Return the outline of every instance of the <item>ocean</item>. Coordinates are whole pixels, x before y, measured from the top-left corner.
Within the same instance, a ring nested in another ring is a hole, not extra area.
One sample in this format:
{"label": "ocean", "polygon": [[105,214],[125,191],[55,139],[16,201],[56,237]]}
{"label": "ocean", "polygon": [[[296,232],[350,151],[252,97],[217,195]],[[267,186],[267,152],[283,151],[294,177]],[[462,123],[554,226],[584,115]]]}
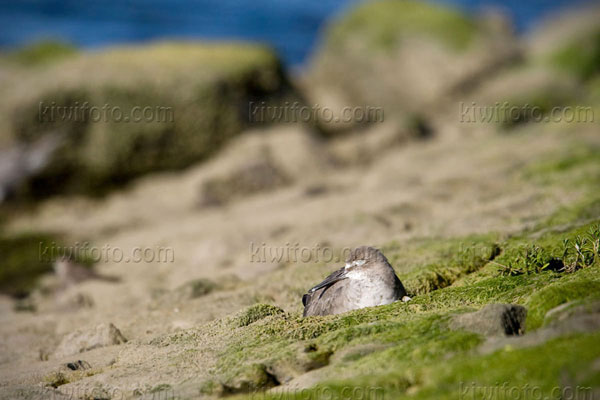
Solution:
{"label": "ocean", "polygon": [[[318,42],[319,34],[329,20],[345,10],[359,0],[122,0],[0,0],[0,48],[11,48],[39,40],[50,39],[63,40],[84,48],[94,48],[123,43],[138,43],[161,39],[241,40],[268,43],[278,51],[287,65],[298,66],[305,62]],[[548,14],[573,5],[578,1],[570,0],[436,0],[474,13],[491,6],[504,10],[512,16],[518,31],[523,32],[531,28]]]}

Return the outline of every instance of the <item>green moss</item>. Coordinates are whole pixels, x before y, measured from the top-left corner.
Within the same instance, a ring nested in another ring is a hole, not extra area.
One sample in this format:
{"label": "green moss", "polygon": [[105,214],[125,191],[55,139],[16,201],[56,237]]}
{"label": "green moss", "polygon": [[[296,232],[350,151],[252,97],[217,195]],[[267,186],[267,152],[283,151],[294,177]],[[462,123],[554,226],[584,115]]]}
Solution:
{"label": "green moss", "polygon": [[21,64],[29,66],[34,66],[47,64],[56,61],[72,56],[78,53],[77,48],[67,43],[49,40],[47,41],[42,41],[27,45],[20,49],[13,52],[9,55],[9,58]]}
{"label": "green moss", "polygon": [[550,62],[560,68],[574,75],[583,80],[591,79],[600,72],[600,30],[597,30],[564,46],[553,53],[550,57]]}
{"label": "green moss", "polygon": [[365,40],[368,46],[374,49],[390,49],[398,46],[404,36],[421,35],[428,36],[456,49],[465,49],[472,41],[477,29],[474,22],[457,11],[439,6],[417,1],[407,1],[384,0],[364,3],[352,10],[331,28],[328,37],[328,47],[335,48],[341,46],[357,37]]}
{"label": "green moss", "polygon": [[[523,177],[527,180],[543,185],[568,183],[571,185],[576,184],[581,187],[590,186],[594,186],[600,182],[600,147],[591,143],[585,143],[572,146],[563,149],[559,152],[547,154],[542,158],[529,163],[523,171]],[[569,207],[574,209],[574,204]]]}
{"label": "green moss", "polygon": [[[45,233],[28,232],[14,235],[0,234],[0,278],[0,293],[20,298],[26,297],[36,285],[39,278],[44,274],[52,272],[52,266],[55,259],[62,256],[73,256],[76,262],[89,267],[94,263],[89,255],[70,250],[68,246],[65,246],[60,237]],[[27,306],[28,302],[20,304]]]}
{"label": "green moss", "polygon": [[475,235],[466,237],[449,239],[431,239],[419,240],[403,245],[392,243],[385,245],[382,249],[393,266],[401,266],[410,263],[411,269],[406,272],[399,271],[399,275],[410,295],[422,294],[446,287],[452,284],[460,278],[476,271],[484,266],[499,253],[500,249],[497,244],[498,236],[490,233],[489,235]]}
{"label": "green moss", "polygon": [[0,264],[0,292],[11,296],[22,297],[26,296],[35,286],[37,279],[43,274],[52,271],[52,260],[43,256],[43,249],[51,248],[56,246],[57,239],[47,234],[30,233],[14,236],[0,236],[0,257],[2,261]]}
{"label": "green moss", "polygon": [[528,329],[534,329],[542,326],[547,312],[556,307],[571,301],[586,299],[595,299],[600,298],[600,276],[597,268],[585,270],[575,276],[568,276],[541,289],[530,296],[526,304],[529,310],[527,321],[527,325]]}
{"label": "green moss", "polygon": [[47,166],[17,189],[20,198],[38,198],[64,192],[100,195],[139,176],[156,171],[182,169],[211,156],[226,142],[251,125],[247,104],[252,101],[274,104],[294,96],[281,65],[272,51],[264,47],[239,44],[205,44],[162,43],[149,46],[119,48],[84,54],[72,60],[65,60],[60,66],[60,73],[51,67],[33,71],[25,79],[37,82],[25,97],[13,91],[1,93],[6,99],[3,114],[10,115],[11,140],[15,142],[29,142],[49,134],[62,134],[65,140]]}
{"label": "green moss", "polygon": [[234,318],[235,325],[242,327],[247,326],[253,323],[269,316],[280,315],[284,312],[281,308],[273,306],[266,304],[256,304],[251,306],[242,312],[238,316]]}
{"label": "green moss", "polygon": [[[580,100],[580,94],[574,89],[558,89],[554,87],[548,87],[531,92],[518,95],[508,99],[504,102],[500,102],[500,107],[490,108],[491,111],[485,117],[487,121],[499,123],[501,129],[508,131],[529,122],[551,122],[552,112],[557,108],[561,109],[572,106],[574,109]],[[586,110],[582,109],[577,111],[581,116],[583,122]]]}

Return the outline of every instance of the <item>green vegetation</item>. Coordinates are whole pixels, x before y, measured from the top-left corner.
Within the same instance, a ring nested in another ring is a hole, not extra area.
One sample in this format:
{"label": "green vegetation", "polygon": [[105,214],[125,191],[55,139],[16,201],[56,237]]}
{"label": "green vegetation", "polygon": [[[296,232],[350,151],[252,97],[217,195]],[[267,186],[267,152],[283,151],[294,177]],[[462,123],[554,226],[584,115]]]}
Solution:
{"label": "green vegetation", "polygon": [[429,36],[447,45],[459,50],[466,49],[474,37],[477,28],[475,22],[457,11],[418,1],[405,1],[383,0],[384,1],[367,2],[355,8],[332,27],[328,37],[328,45],[333,49],[357,37],[363,38],[372,49],[390,49],[396,47],[404,37],[416,34]]}
{"label": "green vegetation", "polygon": [[281,308],[273,306],[266,304],[256,304],[241,312],[238,316],[234,318],[234,325],[241,327],[247,326],[266,317],[271,316],[282,314],[284,312]]}
{"label": "green vegetation", "polygon": [[27,66],[38,66],[61,60],[77,54],[78,52],[77,48],[67,43],[58,41],[48,40],[30,44],[10,53],[9,58],[10,59]]}
{"label": "green vegetation", "polygon": [[551,55],[550,59],[553,64],[583,80],[587,80],[596,76],[600,71],[600,30],[597,30],[566,45],[556,51]]}
{"label": "green vegetation", "polygon": [[427,239],[417,241],[401,246],[395,243],[388,244],[382,248],[385,254],[389,254],[389,258],[392,265],[405,265],[410,263],[411,271],[404,273],[400,272],[400,276],[409,294],[416,295],[428,293],[451,285],[460,278],[478,270],[496,257],[500,251],[497,243],[498,237],[494,234],[489,235],[475,235],[462,238],[446,240]]}
{"label": "green vegetation", "polygon": [[0,293],[6,294],[17,297],[24,297],[34,288],[37,280],[41,275],[52,270],[52,260],[41,257],[41,249],[47,248],[51,248],[56,245],[57,240],[50,235],[33,233],[14,236],[0,236],[0,256],[2,260],[0,264]]}
{"label": "green vegetation", "polygon": [[[35,288],[39,278],[44,274],[51,272],[54,258],[69,254],[60,237],[45,233],[31,232],[13,235],[0,233],[0,288],[0,293],[23,299]],[[77,253],[73,255],[78,263],[91,267],[92,261],[89,255]]]}
{"label": "green vegetation", "polygon": [[[532,162],[524,169],[523,177],[528,180],[538,184],[552,184],[556,185],[567,184],[581,188],[593,190],[600,181],[600,149],[597,145],[590,143],[578,143],[580,144],[570,146],[554,154],[547,154],[542,159]],[[572,206],[567,209],[577,213],[584,212],[588,209],[588,214],[595,216],[600,208],[590,208],[596,200],[598,198],[592,194],[592,199],[576,207]],[[571,221],[576,215],[564,215],[562,214],[557,214],[564,222]],[[556,219],[548,223],[558,223]]]}
{"label": "green vegetation", "polygon": [[[63,192],[101,194],[138,176],[155,171],[180,169],[211,156],[226,142],[249,126],[248,108],[240,106],[251,101],[277,102],[292,94],[277,57],[268,48],[239,44],[191,44],[163,43],[143,47],[114,49],[96,53],[90,53],[62,62],[60,66],[33,70],[22,78],[29,91],[25,97],[18,93],[20,87],[7,89],[2,94],[6,99],[0,113],[10,119],[10,129],[1,134],[10,136],[7,142],[33,142],[46,135],[62,135],[61,147],[44,170],[17,190],[19,198],[37,198]],[[30,89],[27,83],[31,81],[36,83]]]}
{"label": "green vegetation", "polygon": [[[485,116],[491,121],[499,122],[502,130],[510,130],[528,122],[537,122],[550,121],[553,110],[577,104],[580,94],[574,89],[569,90],[564,88],[558,89],[554,87],[550,87],[527,93],[517,95],[507,100],[506,106],[502,105],[501,109],[495,109],[494,112],[498,114]],[[580,118],[583,122],[586,111],[582,109]]]}

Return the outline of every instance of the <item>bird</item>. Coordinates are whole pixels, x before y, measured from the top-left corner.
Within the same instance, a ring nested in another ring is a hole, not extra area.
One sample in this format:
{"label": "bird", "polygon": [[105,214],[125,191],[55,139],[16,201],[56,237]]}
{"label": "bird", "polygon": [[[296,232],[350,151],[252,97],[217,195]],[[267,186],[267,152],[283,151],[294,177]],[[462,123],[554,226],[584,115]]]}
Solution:
{"label": "bird", "polygon": [[53,267],[61,287],[66,288],[73,286],[84,281],[94,279],[109,282],[118,282],[119,278],[111,276],[100,275],[92,269],[79,264],[70,258],[68,257],[62,257],[55,260]]}
{"label": "bird", "polygon": [[407,295],[405,288],[387,259],[380,250],[369,246],[361,246],[351,251],[346,262],[345,266],[329,275],[325,280],[312,288],[302,298],[304,309],[303,317],[322,315],[332,315],[363,308],[389,304],[399,300],[406,302],[412,300]]}

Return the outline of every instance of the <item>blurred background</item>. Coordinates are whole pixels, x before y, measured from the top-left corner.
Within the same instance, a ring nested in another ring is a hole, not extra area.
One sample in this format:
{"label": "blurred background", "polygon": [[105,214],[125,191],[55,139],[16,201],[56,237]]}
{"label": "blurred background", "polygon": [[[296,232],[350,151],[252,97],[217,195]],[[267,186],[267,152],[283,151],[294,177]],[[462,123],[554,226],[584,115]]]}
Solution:
{"label": "blurred background", "polygon": [[[258,1],[242,0],[229,1],[195,0],[159,1],[134,0],[122,1],[112,0],[101,3],[51,0],[26,0],[17,2],[5,0],[0,3],[2,10],[0,22],[3,28],[0,34],[0,46],[12,48],[40,40],[59,40],[87,49],[125,43],[138,43],[161,39],[210,39],[214,40],[233,39],[268,43],[275,48],[288,65],[296,66],[302,64],[314,49],[319,31],[325,22],[354,4],[357,0],[326,0],[317,2],[262,0]],[[481,0],[443,0],[439,2],[458,7],[468,13],[476,13],[491,7],[503,10],[510,16],[519,32],[528,30],[548,14],[583,1],[553,0],[519,1]]]}
{"label": "blurred background", "polygon": [[[597,1],[359,0],[108,0],[104,1],[0,0],[0,398],[158,398],[187,398],[256,395],[256,391],[310,389],[318,399],[317,383],[337,393],[358,386],[384,387],[386,398],[484,398],[476,393],[505,381],[516,387],[536,387],[548,398],[559,398],[553,388],[588,387],[582,398],[600,398],[600,270],[600,5]],[[381,248],[413,300],[336,316],[302,318],[302,294],[344,263],[343,252],[363,244]],[[512,303],[526,308],[507,316],[495,303]],[[509,338],[503,323],[508,317],[521,319]]]}

